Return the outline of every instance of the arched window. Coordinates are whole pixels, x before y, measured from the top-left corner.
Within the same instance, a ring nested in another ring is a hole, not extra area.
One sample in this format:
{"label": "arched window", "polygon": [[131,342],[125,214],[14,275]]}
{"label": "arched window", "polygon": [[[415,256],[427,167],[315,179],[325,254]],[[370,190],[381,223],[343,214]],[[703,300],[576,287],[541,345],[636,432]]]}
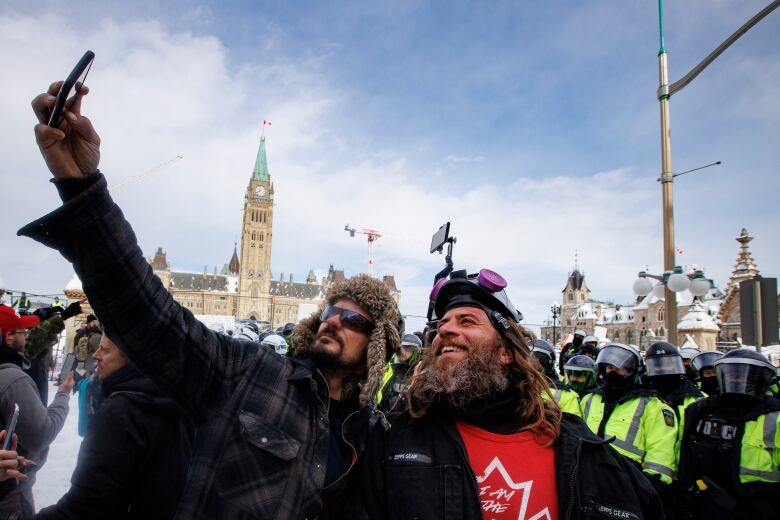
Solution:
{"label": "arched window", "polygon": [[620,333],[617,329],[614,333],[613,339],[616,341],[619,341],[620,339]]}
{"label": "arched window", "polygon": [[658,312],[658,321],[664,321],[665,317],[665,313],[664,308],[660,308]]}

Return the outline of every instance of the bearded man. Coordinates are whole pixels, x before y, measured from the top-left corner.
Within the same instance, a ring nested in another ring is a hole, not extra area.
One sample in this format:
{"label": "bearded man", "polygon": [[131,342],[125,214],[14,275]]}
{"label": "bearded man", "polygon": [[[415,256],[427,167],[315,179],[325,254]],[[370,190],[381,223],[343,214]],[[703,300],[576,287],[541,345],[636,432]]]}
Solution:
{"label": "bearded man", "polygon": [[582,421],[570,414],[563,414],[553,400],[546,401],[541,394],[549,392],[548,382],[527,348],[525,331],[518,324],[518,314],[504,291],[506,282],[494,272],[484,269],[477,276],[458,273],[432,293],[439,331],[429,352],[422,359],[408,390],[409,410],[391,418],[391,428],[376,428],[372,433],[364,460],[364,497],[371,519],[508,518],[592,518],[600,515],[612,518],[664,518],[659,497],[641,473],[612,449],[608,442],[593,435]]}
{"label": "bearded man", "polygon": [[187,480],[176,519],[347,519],[361,516],[359,499],[349,490],[360,483],[355,471],[370,418],[381,416],[371,413],[386,362],[400,343],[402,320],[389,289],[383,283],[364,274],[329,287],[321,311],[302,321],[293,333],[294,355],[285,357],[256,342],[243,341],[212,331],[172,298],[142,254],[132,228],[109,194],[106,179],[98,170],[101,140],[89,120],[81,114],[82,99],[90,90],[82,85],[57,128],[46,125],[62,82],[55,83],[32,101],[39,124],[34,128],[38,144],[64,205],[18,232],[59,250],[72,264],[106,332],[133,364],[174,399],[199,427],[193,448]]}

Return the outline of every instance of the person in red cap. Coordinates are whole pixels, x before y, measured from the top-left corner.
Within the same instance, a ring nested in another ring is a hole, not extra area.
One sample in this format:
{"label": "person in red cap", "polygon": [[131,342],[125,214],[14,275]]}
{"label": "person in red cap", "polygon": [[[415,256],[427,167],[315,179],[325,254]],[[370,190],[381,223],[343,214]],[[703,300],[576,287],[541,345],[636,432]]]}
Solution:
{"label": "person in red cap", "polygon": [[10,421],[10,417],[15,404],[19,406],[20,412],[16,430],[18,441],[18,453],[28,459],[35,461],[38,465],[29,467],[25,473],[28,478],[20,483],[15,489],[0,500],[0,518],[5,514],[18,513],[25,518],[35,513],[32,491],[32,487],[35,481],[35,471],[39,470],[45,461],[49,446],[63,426],[69,410],[69,394],[73,386],[73,378],[70,374],[60,387],[51,404],[47,408],[42,404],[38,390],[33,380],[22,370],[29,366],[29,362],[23,354],[28,334],[28,329],[37,327],[41,320],[36,316],[21,316],[11,307],[0,305],[0,430],[5,429]]}

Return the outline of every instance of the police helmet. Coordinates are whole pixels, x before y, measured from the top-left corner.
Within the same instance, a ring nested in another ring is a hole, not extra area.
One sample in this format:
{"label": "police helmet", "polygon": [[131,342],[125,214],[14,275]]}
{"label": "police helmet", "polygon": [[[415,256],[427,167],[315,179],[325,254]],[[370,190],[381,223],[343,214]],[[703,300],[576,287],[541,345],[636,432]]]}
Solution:
{"label": "police helmet", "polygon": [[259,342],[259,336],[252,328],[248,327],[242,327],[234,333],[233,337],[236,339],[249,341],[254,342]]}
{"label": "police helmet", "polygon": [[541,365],[546,373],[551,374],[555,374],[555,350],[548,342],[542,339],[533,339],[530,345],[531,352]]}
{"label": "police helmet", "polygon": [[[580,336],[584,338],[588,335],[587,334],[585,330],[581,329],[577,329],[573,331],[573,336]],[[583,338],[583,342],[584,344],[584,340]]]}
{"label": "police helmet", "polygon": [[488,269],[482,269],[476,274],[466,275],[465,271],[453,272],[449,280],[441,279],[434,286],[429,297],[434,303],[435,314],[439,318],[443,317],[448,310],[459,307],[477,307],[484,310],[495,327],[500,330],[509,328],[500,322],[502,318],[519,323],[522,319],[522,315],[510,301],[505,290],[507,283],[505,279],[498,274]]}
{"label": "police helmet", "polygon": [[405,350],[410,350],[415,351],[419,350],[422,346],[422,342],[418,336],[414,334],[404,334],[403,338],[401,342],[401,347]]}
{"label": "police helmet", "polygon": [[282,335],[285,336],[289,336],[293,331],[295,327],[295,323],[289,322],[283,326],[282,331]]}
{"label": "police helmet", "polygon": [[278,354],[282,355],[286,354],[288,346],[285,340],[282,336],[275,334],[269,334],[261,341],[261,345],[273,348]]}
{"label": "police helmet", "polygon": [[673,344],[663,341],[652,343],[645,352],[646,373],[648,377],[671,375],[681,375],[685,374],[685,368],[679,350]]}
{"label": "police helmet", "polygon": [[590,343],[595,343],[596,346],[598,346],[599,341],[597,337],[592,335],[589,335],[583,338],[583,345]]}
{"label": "police helmet", "polygon": [[732,393],[750,395],[755,397],[762,398],[773,381],[776,374],[775,368],[769,360],[761,354],[750,349],[740,348],[726,354],[714,362],[719,386],[723,394]]}
{"label": "police helmet", "polygon": [[681,357],[685,360],[693,360],[691,359],[702,352],[698,348],[688,346],[690,347],[682,347],[679,351]]}
{"label": "police helmet", "polygon": [[[569,359],[564,365],[564,372],[570,386],[576,390],[580,391],[585,390],[591,387],[595,384],[596,372],[596,364],[594,360],[588,356],[584,355],[576,355]],[[578,378],[582,375],[588,376],[585,381],[575,381],[572,377]]]}
{"label": "police helmet", "polygon": [[691,362],[692,367],[699,373],[706,368],[714,368],[714,363],[724,355],[724,354],[718,351],[707,351],[699,354],[694,357]]}
{"label": "police helmet", "polygon": [[641,357],[638,351],[628,345],[613,342],[608,344],[601,348],[596,360],[596,364],[601,371],[608,365],[626,369],[632,374],[638,374],[641,363]]}

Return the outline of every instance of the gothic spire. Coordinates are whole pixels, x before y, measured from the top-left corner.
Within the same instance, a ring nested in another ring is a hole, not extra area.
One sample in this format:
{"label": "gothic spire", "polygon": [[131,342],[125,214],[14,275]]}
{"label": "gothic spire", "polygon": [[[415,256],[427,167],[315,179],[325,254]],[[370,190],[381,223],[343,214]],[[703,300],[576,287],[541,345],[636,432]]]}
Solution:
{"label": "gothic spire", "polygon": [[234,275],[238,275],[240,272],[240,266],[239,259],[237,253],[237,244],[234,243],[234,251],[231,259],[228,266],[230,274]]}
{"label": "gothic spire", "polygon": [[252,180],[268,181],[269,177],[266,153],[265,141],[265,137],[262,135],[260,142],[252,177]]}

